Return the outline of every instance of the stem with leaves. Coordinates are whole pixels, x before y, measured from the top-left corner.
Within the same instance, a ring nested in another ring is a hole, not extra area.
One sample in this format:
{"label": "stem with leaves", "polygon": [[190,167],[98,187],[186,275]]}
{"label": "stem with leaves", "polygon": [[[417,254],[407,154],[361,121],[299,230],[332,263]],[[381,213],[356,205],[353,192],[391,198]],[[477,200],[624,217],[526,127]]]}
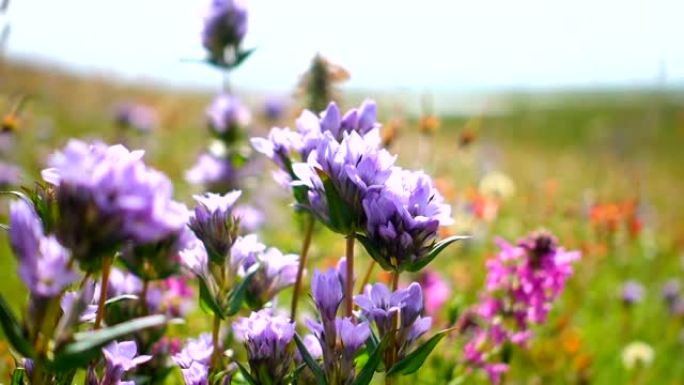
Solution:
{"label": "stem with leaves", "polygon": [[311,214],[308,214],[306,220],[306,224],[303,242],[300,256],[298,269],[295,284],[293,290],[293,294],[291,306],[291,312],[290,319],[295,322],[297,306],[302,284],[303,273],[307,263],[307,259],[312,237],[315,220]]}

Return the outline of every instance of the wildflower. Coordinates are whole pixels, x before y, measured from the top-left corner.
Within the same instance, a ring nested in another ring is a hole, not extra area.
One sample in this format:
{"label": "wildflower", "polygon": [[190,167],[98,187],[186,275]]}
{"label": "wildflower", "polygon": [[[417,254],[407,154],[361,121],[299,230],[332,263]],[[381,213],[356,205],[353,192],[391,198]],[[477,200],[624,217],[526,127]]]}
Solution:
{"label": "wildflower", "polygon": [[209,191],[228,191],[237,185],[238,173],[229,160],[211,153],[202,153],[198,158],[195,164],[185,174],[185,178],[188,183],[195,185],[205,185]]}
{"label": "wildflower", "polygon": [[271,121],[277,121],[283,116],[287,109],[287,103],[282,98],[274,97],[270,97],[265,100],[263,107],[263,113],[266,118]]}
{"label": "wildflower", "polygon": [[152,131],[158,124],[158,119],[157,112],[151,107],[143,104],[127,103],[122,103],[117,106],[115,110],[114,118],[117,124],[124,128],[133,128],[144,133]]}
{"label": "wildflower", "polygon": [[21,176],[21,169],[18,167],[12,164],[0,161],[0,188],[5,188],[16,185],[20,182]]}
{"label": "wildflower", "polygon": [[621,289],[621,298],[624,305],[629,306],[633,305],[641,301],[644,295],[644,287],[639,282],[630,280],[624,283]]}
{"label": "wildflower", "polygon": [[338,272],[331,268],[325,274],[315,269],[311,284],[311,290],[314,302],[324,322],[330,322],[334,320],[340,305],[344,297],[342,280]]}
{"label": "wildflower", "polygon": [[146,355],[137,355],[137,346],[135,341],[126,341],[120,342],[114,341],[103,348],[102,351],[106,361],[106,367],[101,385],[114,385],[120,383],[124,373],[150,360],[153,357]]}
{"label": "wildflower", "polygon": [[258,383],[280,385],[285,384],[294,356],[292,343],[295,331],[294,324],[285,317],[271,314],[268,309],[252,313],[248,318],[242,317],[232,325],[237,339],[243,341],[247,349],[248,360],[252,374]]}
{"label": "wildflower", "polygon": [[202,196],[193,196],[198,203],[195,208],[194,217],[190,219],[189,226],[195,234],[203,243],[211,261],[221,264],[227,256],[237,236],[238,230],[238,224],[232,214],[232,209],[236,201],[241,195],[241,191],[234,191],[223,195],[208,193]]}
{"label": "wildflower", "polygon": [[284,254],[275,248],[269,248],[264,252],[258,254],[257,259],[260,267],[250,281],[247,290],[247,298],[253,308],[260,308],[274,297],[279,292],[285,288],[293,285],[296,279],[299,256],[295,254]]}
{"label": "wildflower", "polygon": [[165,175],[146,166],[142,161],[143,151],[129,151],[121,145],[109,146],[96,142],[91,145],[72,139],[63,150],[52,155],[49,161],[50,168],[43,171],[43,178],[55,187],[57,204],[61,216],[56,229],[57,239],[72,251],[74,256],[86,270],[98,269],[100,262],[98,256],[110,254],[126,241],[141,243],[152,243],[160,240],[184,227],[187,215],[183,205],[172,200],[172,184]]}
{"label": "wildflower", "polygon": [[203,333],[196,339],[188,339],[182,350],[177,354],[172,357],[174,362],[183,369],[188,369],[195,363],[208,367],[210,363],[214,348],[211,335],[208,333]]}
{"label": "wildflower", "polygon": [[233,213],[234,217],[239,219],[240,226],[240,230],[247,232],[253,232],[260,228],[264,223],[266,219],[264,213],[256,207],[249,205],[239,205],[234,208]]}
{"label": "wildflower", "polygon": [[236,51],[239,47],[247,31],[247,9],[241,0],[211,0],[211,4],[205,18],[202,34],[202,44],[209,52],[211,61],[221,64],[225,64],[225,49],[230,48]]}
{"label": "wildflower", "polygon": [[626,369],[631,370],[638,367],[649,367],[655,357],[655,353],[652,347],[647,343],[640,341],[634,341],[623,348],[622,353],[622,362]]}
{"label": "wildflower", "polygon": [[366,230],[368,241],[372,246],[372,256],[387,270],[402,271],[423,260],[434,246],[438,237],[437,231],[440,225],[452,224],[450,205],[445,204],[442,197],[432,184],[431,178],[423,172],[413,172],[396,168],[387,180],[385,187],[369,189],[363,200],[363,207],[367,219]]}
{"label": "wildflower", "polygon": [[249,125],[251,118],[249,110],[243,105],[237,97],[230,94],[225,93],[217,96],[206,110],[206,114],[209,127],[214,133],[220,137],[227,138],[231,141],[235,139],[240,129]]}
{"label": "wildflower", "polygon": [[366,192],[373,188],[380,188],[388,180],[395,157],[390,155],[386,150],[378,149],[376,144],[367,142],[356,132],[345,134],[341,142],[337,142],[330,132],[326,132],[315,150],[311,152],[306,163],[293,164],[293,171],[299,180],[294,185],[307,187],[308,193],[306,207],[333,231],[344,234],[349,234],[362,229],[366,216],[361,203]]}
{"label": "wildflower", "polygon": [[448,284],[437,271],[428,270],[422,273],[420,277],[420,282],[425,292],[425,310],[427,314],[433,316],[438,313],[441,308],[448,300],[451,296],[451,290]]}
{"label": "wildflower", "polygon": [[681,291],[681,285],[677,279],[670,279],[663,284],[661,291],[661,295],[663,299],[669,306],[671,306],[676,302],[679,297],[680,299]]}
{"label": "wildflower", "polygon": [[54,236],[44,236],[42,224],[35,211],[29,204],[22,200],[11,202],[10,209],[10,226],[9,237],[12,248],[19,261],[19,275],[34,296],[51,298],[58,296],[63,290],[77,279],[78,275],[69,265],[69,252],[62,247]]}

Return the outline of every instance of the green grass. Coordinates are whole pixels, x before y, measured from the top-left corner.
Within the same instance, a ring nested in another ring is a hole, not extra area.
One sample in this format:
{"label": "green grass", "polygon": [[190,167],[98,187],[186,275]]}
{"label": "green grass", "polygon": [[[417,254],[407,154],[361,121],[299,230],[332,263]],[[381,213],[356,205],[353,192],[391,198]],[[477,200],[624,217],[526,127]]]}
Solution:
{"label": "green grass", "polygon": [[[399,153],[400,165],[425,169],[450,188],[444,193],[456,207],[471,189],[476,187],[485,170],[503,171],[516,185],[515,195],[501,203],[499,214],[493,221],[464,227],[463,231],[474,231],[475,239],[466,247],[456,247],[442,254],[433,266],[450,279],[456,300],[472,303],[483,283],[484,261],[496,251],[492,241],[497,234],[512,240],[540,227],[551,228],[568,248],[580,248],[585,252],[567,289],[528,350],[516,349],[513,355],[513,368],[506,381],[511,384],[564,384],[588,382],[598,384],[684,384],[684,345],[680,340],[683,322],[670,316],[660,298],[660,285],[668,278],[684,279],[684,204],[682,198],[684,174],[684,105],[681,92],[627,91],[571,93],[552,95],[510,95],[507,109],[481,118],[475,143],[465,149],[458,146],[459,135],[473,117],[443,117],[441,129],[432,137],[419,136],[414,119],[408,119],[393,150]],[[23,126],[16,136],[15,145],[1,156],[21,164],[29,178],[37,177],[46,156],[70,137],[101,138],[112,143],[120,136],[111,122],[111,110],[116,100],[142,100],[159,108],[163,125],[151,136],[127,135],[129,146],[147,148],[146,159],[174,179],[178,198],[189,203],[193,189],[183,181],[183,175],[209,137],[203,126],[203,110],[212,95],[117,85],[101,79],[85,79],[23,65],[1,64],[0,68],[2,96],[31,95]],[[271,244],[289,252],[298,252],[300,236],[288,208],[289,199],[270,178],[270,172],[261,172],[246,181],[248,196],[267,210],[269,221],[261,237]],[[638,238],[632,241],[620,230],[612,244],[599,238],[586,215],[586,203],[589,198],[602,202],[639,199],[644,227]],[[25,292],[15,272],[15,264],[4,235],[0,245],[0,291],[18,309],[25,305]],[[621,349],[634,340],[645,341],[656,350],[653,365],[640,371],[627,371],[621,363]],[[315,234],[312,255],[314,265],[320,266],[343,254],[344,242],[322,228]],[[637,279],[648,288],[644,302],[625,310],[618,298],[619,287],[625,279]],[[417,384],[439,384],[439,362],[432,361],[429,368],[411,380]],[[198,313],[181,332],[194,334],[210,324]],[[454,360],[457,344],[447,339],[438,349]],[[486,383],[476,375],[466,383]],[[268,128],[258,123],[255,132],[262,133]],[[573,349],[566,347],[572,337],[576,343]],[[364,267],[367,259],[361,256],[359,266]],[[287,292],[280,301],[287,304]],[[292,118],[282,123],[292,125]],[[555,195],[548,192],[555,185]]]}

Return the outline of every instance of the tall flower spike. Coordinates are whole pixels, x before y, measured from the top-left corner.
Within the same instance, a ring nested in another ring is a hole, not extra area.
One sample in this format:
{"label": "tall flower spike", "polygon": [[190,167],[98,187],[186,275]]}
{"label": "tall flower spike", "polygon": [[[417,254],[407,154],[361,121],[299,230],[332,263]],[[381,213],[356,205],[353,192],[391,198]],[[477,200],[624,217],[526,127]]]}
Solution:
{"label": "tall flower spike", "polygon": [[202,44],[208,50],[211,62],[222,65],[233,63],[226,63],[226,49],[228,48],[237,51],[247,31],[247,10],[242,0],[211,0],[211,4],[205,18],[204,27],[202,33]]}

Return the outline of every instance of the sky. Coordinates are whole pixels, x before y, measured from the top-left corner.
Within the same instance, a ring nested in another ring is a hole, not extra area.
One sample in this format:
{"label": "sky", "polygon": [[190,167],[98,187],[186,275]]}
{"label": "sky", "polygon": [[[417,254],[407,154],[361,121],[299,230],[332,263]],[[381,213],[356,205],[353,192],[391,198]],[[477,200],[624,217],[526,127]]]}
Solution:
{"label": "sky", "polygon": [[[684,48],[681,39],[684,34],[684,0],[479,0],[475,1],[449,0],[250,0],[250,26],[244,46],[256,48],[255,54],[231,75],[231,81],[239,87],[256,90],[283,91],[291,89],[316,52],[320,52],[352,73],[347,87],[357,89],[428,91],[454,91],[525,89],[554,89],[570,87],[665,85],[684,86]],[[219,87],[222,74],[196,60],[204,57],[199,37],[206,1],[194,0],[11,0],[9,15],[11,29],[7,50],[10,57],[54,63],[75,71],[112,75],[134,82],[151,81],[177,87],[206,88]]]}

